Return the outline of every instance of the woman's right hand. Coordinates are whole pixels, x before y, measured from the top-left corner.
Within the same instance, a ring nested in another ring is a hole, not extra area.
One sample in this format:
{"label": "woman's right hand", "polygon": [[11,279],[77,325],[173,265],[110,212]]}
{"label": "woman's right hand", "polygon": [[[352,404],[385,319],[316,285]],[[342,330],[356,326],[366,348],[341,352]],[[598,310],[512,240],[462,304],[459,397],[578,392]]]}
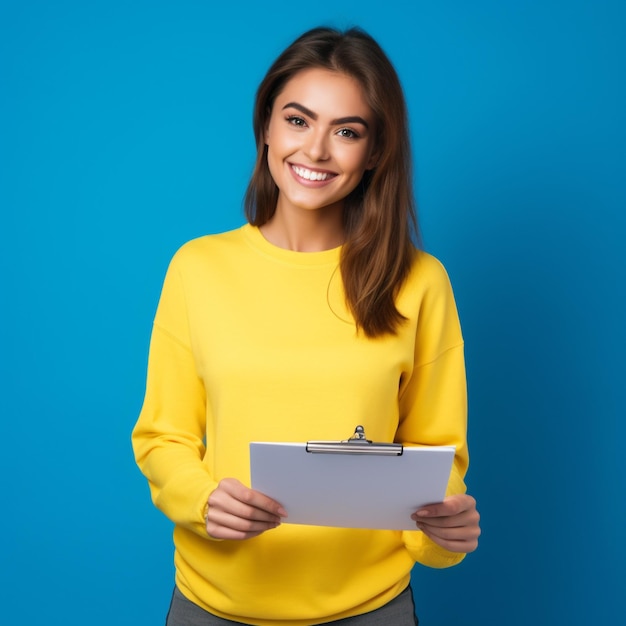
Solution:
{"label": "woman's right hand", "polygon": [[216,539],[223,539],[240,540],[252,538],[278,526],[287,514],[279,503],[259,492],[246,487],[239,481],[233,478],[225,478],[219,482],[218,486],[210,495],[208,501],[208,512],[206,520],[206,528],[208,535]]}

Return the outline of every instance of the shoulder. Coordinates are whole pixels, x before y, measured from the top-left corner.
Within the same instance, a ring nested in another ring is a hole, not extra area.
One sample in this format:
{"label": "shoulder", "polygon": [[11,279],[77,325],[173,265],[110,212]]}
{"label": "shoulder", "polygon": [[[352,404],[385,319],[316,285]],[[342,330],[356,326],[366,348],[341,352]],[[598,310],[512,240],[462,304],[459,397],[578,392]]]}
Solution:
{"label": "shoulder", "polygon": [[451,288],[449,276],[442,262],[434,256],[422,250],[416,249],[410,270],[401,292],[407,291],[413,293],[417,292],[423,296],[429,293],[447,293],[451,291]]}
{"label": "shoulder", "polygon": [[442,262],[437,258],[424,250],[416,249],[415,252],[412,269],[414,271],[418,271],[436,278],[447,280],[447,272]]}
{"label": "shoulder", "polygon": [[416,251],[410,273],[398,296],[398,308],[414,325],[419,347],[417,362],[426,364],[451,347],[462,346],[463,339],[454,295],[448,274],[443,264],[435,257],[423,251]]}
{"label": "shoulder", "polygon": [[415,254],[409,274],[399,293],[396,301],[399,311],[407,317],[421,320],[435,325],[446,324],[446,319],[452,323],[457,317],[456,302],[448,274],[443,264],[435,257],[423,251],[418,250]]}
{"label": "shoulder", "polygon": [[243,233],[244,227],[239,228],[221,233],[206,235],[190,240],[181,246],[172,257],[169,269],[176,268],[188,270],[198,266],[204,266],[209,262],[213,263],[218,261],[221,257],[234,255],[245,245]]}

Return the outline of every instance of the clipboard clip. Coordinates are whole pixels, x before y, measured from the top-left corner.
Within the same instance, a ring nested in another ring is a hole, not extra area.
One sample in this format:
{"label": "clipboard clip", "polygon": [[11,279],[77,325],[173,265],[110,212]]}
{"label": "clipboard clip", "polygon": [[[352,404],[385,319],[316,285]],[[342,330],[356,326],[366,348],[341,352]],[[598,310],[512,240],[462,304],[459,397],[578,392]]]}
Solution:
{"label": "clipboard clip", "polygon": [[348,439],[340,441],[309,441],[306,445],[306,451],[310,453],[343,454],[368,455],[400,456],[403,452],[403,445],[396,443],[376,443],[366,438],[363,426],[359,425],[355,429],[354,434]]}

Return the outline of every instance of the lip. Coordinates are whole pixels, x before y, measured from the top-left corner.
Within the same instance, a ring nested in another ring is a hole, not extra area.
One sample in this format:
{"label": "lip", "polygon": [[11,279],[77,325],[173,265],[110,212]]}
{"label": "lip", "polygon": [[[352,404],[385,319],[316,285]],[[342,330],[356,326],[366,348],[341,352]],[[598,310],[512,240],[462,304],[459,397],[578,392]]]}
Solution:
{"label": "lip", "polygon": [[[337,173],[330,170],[311,167],[297,163],[287,163],[288,168],[295,180],[301,185],[313,188],[323,187],[329,184],[337,177]],[[308,170],[315,173],[328,174],[328,178],[324,180],[310,180],[300,176],[295,170],[294,168],[299,168]]]}

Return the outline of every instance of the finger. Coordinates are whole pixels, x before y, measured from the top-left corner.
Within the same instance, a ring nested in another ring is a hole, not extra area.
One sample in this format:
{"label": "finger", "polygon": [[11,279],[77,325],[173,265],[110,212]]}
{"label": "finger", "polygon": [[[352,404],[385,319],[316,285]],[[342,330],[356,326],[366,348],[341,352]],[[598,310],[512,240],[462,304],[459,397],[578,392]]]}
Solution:
{"label": "finger", "polygon": [[417,518],[447,517],[461,514],[462,512],[476,509],[476,502],[474,498],[466,494],[460,494],[444,498],[443,502],[436,504],[428,505],[421,508],[416,512]]}
{"label": "finger", "polygon": [[431,540],[445,549],[451,552],[458,553],[469,553],[474,551],[478,546],[478,538],[480,534],[480,529],[476,528],[469,532],[456,533],[460,529],[447,529],[435,528],[425,525],[421,529]]}
{"label": "finger", "polygon": [[211,519],[221,514],[226,515],[245,520],[276,524],[281,521],[281,517],[273,514],[261,509],[246,504],[227,495],[218,493],[209,497],[208,517]]}
{"label": "finger", "polygon": [[230,495],[236,500],[250,507],[269,513],[274,516],[281,517],[286,517],[287,513],[279,503],[262,493],[246,487],[241,483],[235,479],[225,479],[220,482],[220,487],[223,486],[223,490]]}
{"label": "finger", "polygon": [[479,525],[480,517],[479,513],[474,509],[472,510],[462,511],[461,513],[454,515],[438,517],[424,516],[418,512],[412,515],[412,519],[420,524],[447,528],[462,527],[477,526]]}
{"label": "finger", "polygon": [[208,534],[214,537],[243,539],[258,535],[265,531],[273,529],[280,525],[280,521],[271,521],[267,522],[241,518],[220,510],[214,510],[207,518],[206,526]]}
{"label": "finger", "polygon": [[223,526],[216,525],[209,522],[207,522],[206,529],[208,535],[214,539],[227,540],[246,540],[257,536],[270,529],[254,531],[242,531]]}
{"label": "finger", "polygon": [[477,540],[481,532],[479,527],[475,525],[449,528],[429,525],[424,523],[418,523],[417,527],[431,535],[438,538],[450,541],[473,541]]}

